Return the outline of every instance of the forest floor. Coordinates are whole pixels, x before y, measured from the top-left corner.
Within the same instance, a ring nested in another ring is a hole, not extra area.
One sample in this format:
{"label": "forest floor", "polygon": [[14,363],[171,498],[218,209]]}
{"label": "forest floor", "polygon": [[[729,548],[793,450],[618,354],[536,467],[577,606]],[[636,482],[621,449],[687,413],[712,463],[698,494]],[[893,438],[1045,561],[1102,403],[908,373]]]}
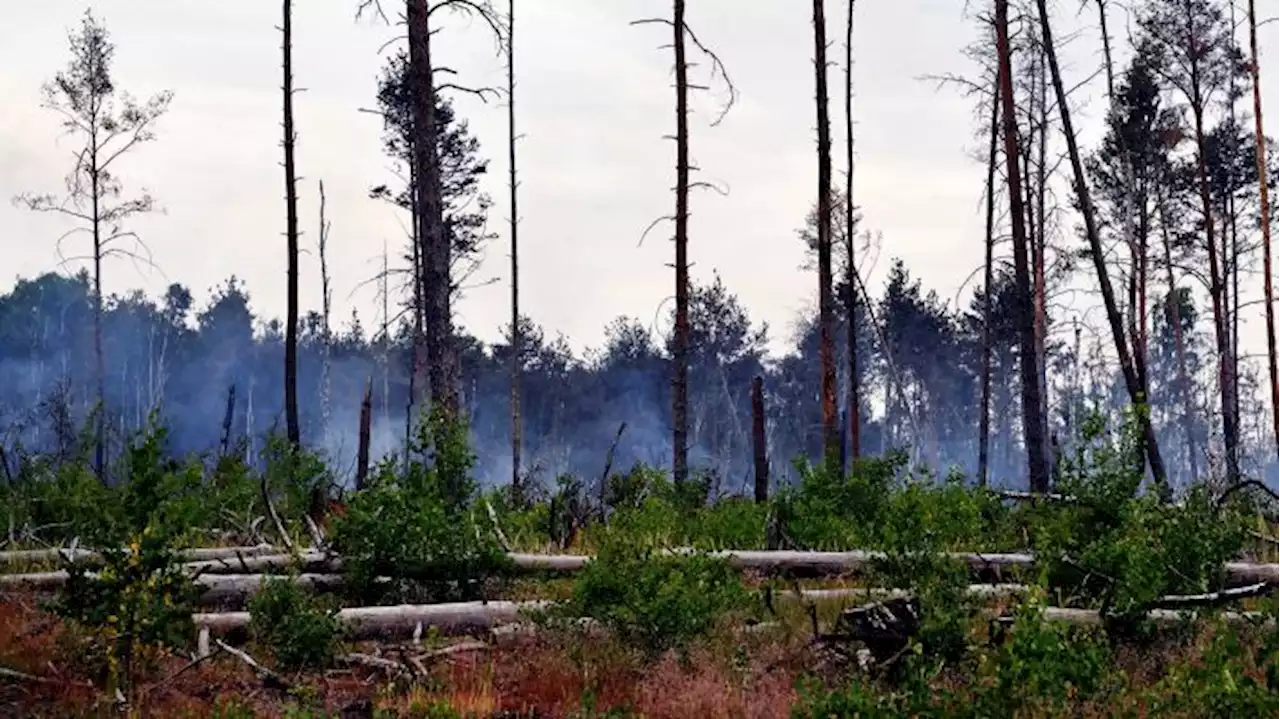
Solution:
{"label": "forest floor", "polygon": [[[635,714],[650,717],[786,717],[796,697],[795,681],[818,661],[804,637],[739,633],[714,636],[682,655],[672,653],[653,663],[644,662],[616,642],[557,637],[524,640],[520,644],[446,654],[426,668],[428,675],[407,681],[370,667],[337,668],[286,676],[292,687],[283,688],[261,679],[242,661],[220,651],[201,663],[173,653],[160,656],[150,674],[154,679],[139,689],[139,714],[158,717],[323,716],[360,717],[437,716],[430,711],[444,704],[463,716],[496,717],[602,716],[607,708],[627,706]],[[40,608],[37,597],[11,594],[0,599],[0,667],[34,676],[39,680],[0,677],[0,716],[72,717],[113,714],[92,682],[93,668],[84,665],[78,642],[73,641],[65,624]],[[351,652],[392,655],[395,646],[364,642],[347,646]],[[465,640],[439,641],[442,648]]]}

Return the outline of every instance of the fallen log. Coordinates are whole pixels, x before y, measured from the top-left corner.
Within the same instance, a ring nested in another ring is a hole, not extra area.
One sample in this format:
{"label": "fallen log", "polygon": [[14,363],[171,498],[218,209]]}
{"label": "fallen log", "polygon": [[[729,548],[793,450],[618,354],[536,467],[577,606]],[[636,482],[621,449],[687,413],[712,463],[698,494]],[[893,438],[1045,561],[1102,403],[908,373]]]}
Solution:
{"label": "fallen log", "polygon": [[[346,639],[361,640],[383,637],[408,637],[419,627],[433,627],[444,634],[459,634],[491,629],[496,626],[518,622],[528,612],[549,607],[551,602],[534,600],[518,602],[508,601],[480,601],[422,605],[404,605],[344,608],[336,614]],[[195,613],[192,620],[198,631],[206,630],[215,637],[246,629],[250,618],[249,612]]]}
{"label": "fallen log", "polygon": [[[884,552],[857,550],[834,552],[781,550],[727,550],[707,552],[709,556],[724,558],[736,569],[772,573],[786,573],[815,576],[858,573],[886,556]],[[226,558],[188,563],[188,568],[207,573],[244,573],[286,569],[296,566],[307,572],[341,572],[342,563],[339,557],[327,557],[319,552],[303,552],[296,557],[286,554],[263,555],[243,558]],[[574,573],[582,570],[593,557],[586,555],[556,555],[521,553],[509,553],[508,557],[517,571],[528,572]],[[966,563],[976,571],[1010,568],[1029,568],[1034,566],[1034,555],[1023,553],[948,553],[953,558]],[[693,549],[677,548],[663,551],[671,555],[693,554]]]}
{"label": "fallen log", "polygon": [[[55,548],[46,549],[14,550],[0,552],[0,564],[47,562],[57,561],[62,558],[75,562],[101,558],[99,551],[79,548]],[[252,546],[191,548],[180,550],[179,554],[185,561],[194,562],[233,558],[238,556],[253,557],[278,553],[280,549],[268,544],[261,544]]]}
{"label": "fallen log", "polygon": [[[241,575],[204,575],[195,577],[193,582],[204,590],[197,601],[203,606],[241,605],[266,582],[272,580],[291,580],[307,591],[334,591],[343,585],[343,575],[328,574],[273,575],[260,574],[245,574]],[[58,571],[24,574],[0,574],[0,591],[26,591],[30,592],[55,591],[64,586],[68,579],[67,571]]]}

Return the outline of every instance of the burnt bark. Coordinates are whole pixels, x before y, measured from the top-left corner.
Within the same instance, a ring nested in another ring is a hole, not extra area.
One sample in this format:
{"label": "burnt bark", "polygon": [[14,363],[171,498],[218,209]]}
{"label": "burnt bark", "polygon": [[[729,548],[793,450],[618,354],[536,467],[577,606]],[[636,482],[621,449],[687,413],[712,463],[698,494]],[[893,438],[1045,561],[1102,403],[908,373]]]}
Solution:
{"label": "burnt bark", "polygon": [[367,382],[360,410],[358,432],[358,446],[355,485],[356,492],[365,489],[369,470],[371,431],[372,399],[372,377]]}
{"label": "burnt bark", "polygon": [[1259,183],[1260,216],[1263,241],[1265,318],[1272,414],[1273,444],[1280,444],[1280,379],[1278,375],[1274,305],[1273,273],[1272,264],[1269,192],[1266,168],[1266,152],[1259,73],[1259,62],[1255,0],[1248,0],[1248,18],[1251,59],[1250,68],[1255,127],[1255,154]]}
{"label": "burnt bark", "polygon": [[514,0],[509,0],[507,57],[507,79],[508,111],[507,115],[509,135],[508,143],[510,214],[511,329],[510,390],[511,450],[512,467],[511,494],[518,506],[522,501],[521,453],[522,449],[521,394],[520,390],[521,374],[520,352],[522,347],[519,307],[518,218],[518,195],[516,143],[517,137],[515,114]]}
{"label": "burnt bark", "polygon": [[1177,286],[1173,272],[1172,254],[1163,195],[1158,198],[1161,226],[1161,235],[1165,268],[1169,295],[1166,299],[1166,312],[1173,336],[1178,377],[1179,391],[1183,405],[1182,421],[1187,447],[1190,476],[1193,480],[1200,475],[1194,428],[1194,410],[1192,394],[1193,389],[1188,370],[1185,345],[1182,332],[1181,318],[1176,301]]}
{"label": "burnt bark", "polygon": [[1008,187],[1010,197],[1017,312],[1023,427],[1028,459],[1029,486],[1033,492],[1047,492],[1049,488],[1049,472],[1046,460],[1047,452],[1040,415],[1042,408],[1036,358],[1036,336],[1028,251],[1028,241],[1019,165],[1019,154],[1008,28],[1008,0],[996,0],[995,13],[999,81],[1002,109],[1002,120]]}
{"label": "burnt bark", "polygon": [[755,376],[752,381],[751,388],[752,430],[752,446],[754,466],[754,498],[756,503],[763,504],[768,501],[769,479],[769,467],[766,442],[764,402],[763,397],[763,379],[759,376]]}
{"label": "burnt bark", "polygon": [[991,382],[992,378],[992,287],[994,275],[995,176],[997,167],[1001,91],[997,82],[997,87],[993,87],[986,186],[984,269],[984,286],[982,302],[982,315],[983,319],[981,361],[981,388],[979,429],[978,484],[987,487],[989,471]]}
{"label": "burnt bark", "polygon": [[415,220],[418,236],[423,306],[424,358],[433,411],[439,411],[448,422],[459,418],[456,351],[453,340],[451,299],[452,291],[450,272],[451,244],[444,225],[437,137],[438,129],[435,118],[436,94],[431,53],[430,3],[426,0],[407,0],[406,14],[409,45],[409,76],[412,92],[414,188],[417,214]]}
{"label": "burnt bark", "polygon": [[282,8],[283,18],[281,27],[283,51],[282,67],[283,135],[286,213],[287,275],[284,363],[284,397],[287,439],[295,449],[301,444],[297,398],[297,372],[298,354],[297,350],[298,300],[298,222],[295,161],[294,157],[295,135],[293,105],[292,48],[292,0],[283,0]]}
{"label": "burnt bark", "polygon": [[684,483],[688,474],[688,348],[689,344],[687,231],[688,223],[689,168],[687,106],[688,87],[685,36],[685,0],[674,0],[673,15],[673,46],[675,58],[676,112],[677,131],[675,232],[675,294],[676,302],[674,336],[672,389],[673,439],[673,482]]}
{"label": "burnt bark", "polygon": [[834,301],[832,283],[831,246],[832,210],[831,201],[831,146],[827,81],[826,34],[824,3],[820,0],[814,0],[812,14],[814,31],[816,106],[818,143],[818,201],[817,254],[819,293],[819,357],[821,376],[821,400],[825,459],[834,462],[838,455],[840,434],[836,398],[836,374],[833,339],[834,320]]}
{"label": "burnt bark", "polygon": [[861,456],[860,429],[860,390],[858,378],[858,350],[856,312],[856,297],[854,277],[857,272],[855,249],[855,207],[853,199],[854,149],[853,126],[853,36],[855,0],[850,0],[848,4],[848,14],[845,37],[846,45],[845,68],[845,125],[846,137],[845,156],[847,172],[845,191],[845,288],[846,338],[848,357],[848,390],[847,403],[849,438],[849,458],[855,463]]}

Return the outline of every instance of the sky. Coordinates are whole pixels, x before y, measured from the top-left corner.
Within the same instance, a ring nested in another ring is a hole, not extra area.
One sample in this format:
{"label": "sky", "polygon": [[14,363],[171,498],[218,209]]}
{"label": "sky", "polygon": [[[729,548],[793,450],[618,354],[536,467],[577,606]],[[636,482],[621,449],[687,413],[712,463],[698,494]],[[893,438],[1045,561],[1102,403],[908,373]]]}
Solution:
{"label": "sky", "polygon": [[[258,314],[282,318],[285,305],[284,177],[280,162],[280,3],[263,0],[47,0],[39,3],[0,0],[6,7],[0,42],[0,197],[61,190],[75,144],[62,135],[55,113],[40,107],[40,86],[67,64],[67,34],[91,6],[115,40],[115,85],[141,98],[172,89],[173,103],[156,127],[158,138],[117,165],[127,190],[150,189],[164,211],[130,224],[149,247],[156,267],[112,260],[104,276],[108,293],[142,287],[155,297],[171,282],[184,282],[203,306],[214,287],[233,274],[245,282]],[[600,346],[604,326],[618,315],[634,316],[662,333],[672,292],[670,232],[656,229],[641,243],[644,228],[673,209],[674,116],[668,29],[630,21],[669,15],[669,3],[656,0],[526,0],[516,5],[522,310],[577,350]],[[717,272],[758,321],[769,322],[773,351],[787,349],[798,313],[813,304],[817,285],[795,233],[817,194],[810,3],[731,0],[689,0],[688,24],[720,56],[740,94],[721,124],[710,126],[725,95],[720,84],[693,101],[691,145],[696,177],[726,190],[693,195],[689,250],[694,281],[707,282]],[[966,301],[982,256],[984,166],[973,158],[983,145],[973,101],[925,76],[978,73],[962,52],[977,27],[960,0],[862,0],[855,10],[855,196],[865,228],[883,234],[878,255],[863,260],[868,287],[876,294],[894,255],[947,302]],[[296,0],[294,12],[297,154],[303,248],[301,287],[303,308],[320,306],[317,181],[326,183],[335,324],[345,324],[356,307],[367,329],[379,322],[375,282],[384,246],[395,253],[405,242],[406,218],[384,202],[368,199],[369,187],[394,179],[380,146],[381,122],[370,113],[386,44],[404,32],[375,18],[355,19],[358,0]],[[463,93],[454,102],[491,161],[483,187],[496,200],[489,223],[498,236],[457,309],[459,323],[484,340],[496,340],[510,313],[505,100],[485,102]],[[76,262],[60,263],[55,240],[70,227],[62,218],[38,214],[0,201],[0,290],[57,266],[74,272]],[[481,22],[450,16],[432,43],[437,63],[458,71],[450,80],[473,87],[505,85],[505,63]],[[1076,0],[1062,0],[1057,11],[1060,36],[1076,35],[1061,52],[1069,86],[1095,73],[1100,54],[1091,8],[1078,15]],[[1276,22],[1261,29],[1264,106],[1269,136],[1280,136]],[[1097,139],[1105,95],[1097,81],[1077,95],[1076,118],[1087,147]],[[835,170],[844,173],[843,70],[830,69]],[[846,2],[828,1],[829,59],[842,63]],[[1262,324],[1254,319],[1241,334],[1247,348],[1261,346]],[[690,76],[705,83],[711,66],[699,59]],[[1113,10],[1113,34],[1123,34],[1127,19]],[[66,246],[67,256],[86,253],[84,244]]]}

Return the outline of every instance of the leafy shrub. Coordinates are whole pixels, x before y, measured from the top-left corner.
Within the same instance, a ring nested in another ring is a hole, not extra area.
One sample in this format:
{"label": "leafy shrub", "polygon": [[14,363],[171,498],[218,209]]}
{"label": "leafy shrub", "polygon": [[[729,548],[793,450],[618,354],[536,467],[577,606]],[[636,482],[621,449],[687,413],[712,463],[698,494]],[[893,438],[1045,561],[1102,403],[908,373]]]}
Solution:
{"label": "leafy shrub", "polygon": [[[431,466],[416,457],[401,474],[390,463],[383,464],[368,488],[350,497],[345,514],[334,520],[331,537],[334,548],[341,554],[350,591],[365,600],[404,597],[417,592],[432,600],[478,598],[484,579],[505,572],[509,563],[487,520],[468,505],[474,493],[474,484],[467,474],[475,459],[466,443],[465,431],[434,416],[420,426],[416,450],[435,454]],[[391,583],[380,581],[379,577],[390,577]]]}
{"label": "leafy shrub", "polygon": [[703,554],[667,555],[626,541],[611,541],[603,546],[575,581],[571,599],[556,609],[557,616],[564,618],[589,617],[599,622],[626,642],[637,646],[651,657],[671,648],[682,647],[690,641],[707,633],[721,616],[744,607],[746,597],[737,572],[724,560]]}
{"label": "leafy shrub", "polygon": [[1143,477],[1136,461],[1136,422],[1125,423],[1117,438],[1108,437],[1099,419],[1088,423],[1084,442],[1073,460],[1063,462],[1061,489],[1075,500],[1042,511],[1037,525],[1035,549],[1046,561],[1047,578],[1054,585],[1071,587],[1076,600],[1097,605],[1116,615],[1140,614],[1148,603],[1162,595],[1200,593],[1222,586],[1224,563],[1240,555],[1247,537],[1245,516],[1236,508],[1219,508],[1205,486],[1191,487],[1179,504],[1165,503],[1152,494],[1137,495]]}
{"label": "leafy shrub", "polygon": [[248,633],[257,642],[270,649],[278,665],[287,670],[323,667],[329,665],[338,644],[340,628],[337,618],[337,610],[306,591],[289,578],[267,580],[249,601],[250,620]]}
{"label": "leafy shrub", "polygon": [[177,551],[183,536],[193,524],[199,508],[190,501],[200,480],[200,468],[164,458],[165,430],[153,426],[130,446],[124,461],[127,478],[119,493],[119,512],[100,515],[87,533],[91,545],[101,549],[102,560],[96,574],[86,562],[67,565],[68,580],[52,607],[57,614],[86,628],[91,636],[88,652],[102,656],[106,665],[108,689],[131,692],[137,676],[150,667],[150,662],[164,647],[185,646],[194,632],[190,616],[199,592],[186,573]]}
{"label": "leafy shrub", "polygon": [[1067,702],[1091,697],[1103,688],[1112,665],[1109,647],[1096,636],[1079,628],[1044,620],[1042,598],[1032,598],[1019,609],[1003,643],[996,649],[996,656],[984,664],[993,679],[980,693],[978,701],[983,711],[992,715],[1010,715],[1024,706],[1035,705],[1042,709],[1052,706],[1060,713],[1067,708]]}

